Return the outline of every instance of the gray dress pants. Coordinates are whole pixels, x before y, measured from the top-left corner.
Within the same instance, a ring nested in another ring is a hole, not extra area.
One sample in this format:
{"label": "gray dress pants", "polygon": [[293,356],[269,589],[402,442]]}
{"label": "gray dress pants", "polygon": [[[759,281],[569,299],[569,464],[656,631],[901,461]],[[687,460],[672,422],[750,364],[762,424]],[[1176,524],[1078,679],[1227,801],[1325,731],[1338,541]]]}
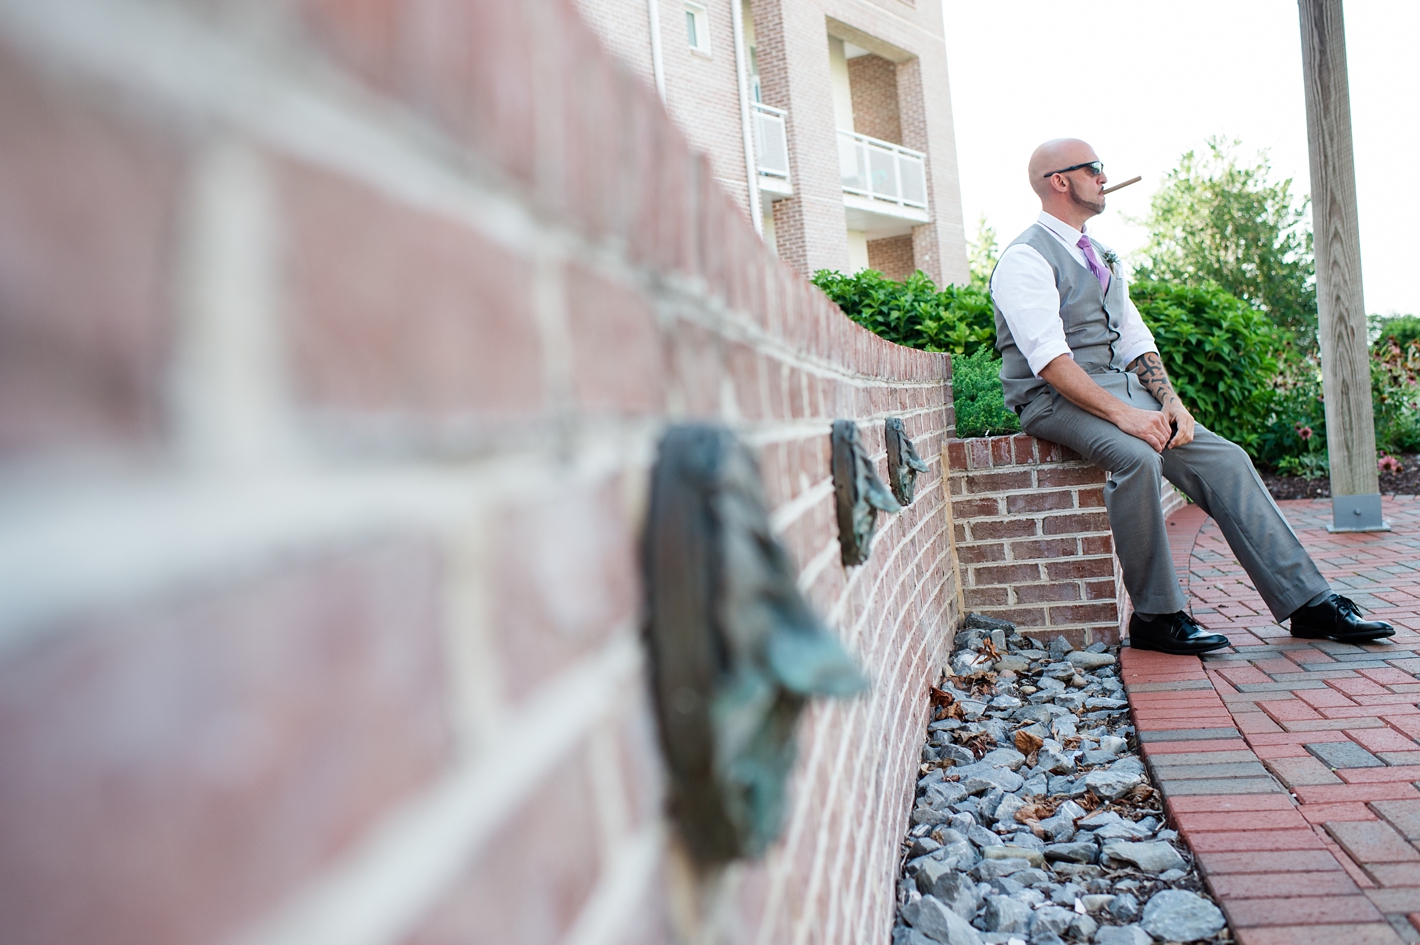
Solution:
{"label": "gray dress pants", "polygon": [[[1244,450],[1198,424],[1193,442],[1156,453],[1150,445],[1069,402],[1050,388],[1025,407],[1020,419],[1026,433],[1069,447],[1110,473],[1103,495],[1126,587],[1137,613],[1166,614],[1188,609],[1172,562],[1160,498],[1162,478],[1166,478],[1218,523],[1224,536],[1278,622],[1330,588],[1261,481]],[[1139,409],[1162,409],[1133,376],[1116,375],[1093,378],[1114,395]]]}

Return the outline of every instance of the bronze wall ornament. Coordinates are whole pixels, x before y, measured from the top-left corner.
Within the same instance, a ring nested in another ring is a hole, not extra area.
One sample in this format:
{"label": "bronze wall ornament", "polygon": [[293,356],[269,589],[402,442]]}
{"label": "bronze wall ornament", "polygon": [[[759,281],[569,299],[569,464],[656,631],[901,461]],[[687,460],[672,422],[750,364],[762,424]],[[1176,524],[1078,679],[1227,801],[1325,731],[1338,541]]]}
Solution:
{"label": "bronze wall ornament", "polygon": [[879,511],[898,512],[902,507],[877,476],[873,465],[861,443],[856,424],[848,420],[835,420],[832,430],[832,466],[842,562],[845,566],[862,564],[868,559]]}
{"label": "bronze wall ornament", "polygon": [[672,427],[663,437],[652,477],[650,506],[642,550],[647,602],[646,632],[662,741],[671,777],[671,807],[694,858],[705,864],[760,855],[781,831],[786,785],[793,763],[795,722],[810,695],[845,697],[863,690],[868,684],[854,662],[814,614],[796,587],[796,568],[771,532],[753,455],[727,430],[705,424]]}
{"label": "bronze wall ornament", "polygon": [[889,477],[892,493],[901,505],[906,506],[913,502],[917,475],[928,471],[928,465],[920,458],[910,438],[906,435],[903,420],[897,417],[888,417],[885,422],[885,437]]}

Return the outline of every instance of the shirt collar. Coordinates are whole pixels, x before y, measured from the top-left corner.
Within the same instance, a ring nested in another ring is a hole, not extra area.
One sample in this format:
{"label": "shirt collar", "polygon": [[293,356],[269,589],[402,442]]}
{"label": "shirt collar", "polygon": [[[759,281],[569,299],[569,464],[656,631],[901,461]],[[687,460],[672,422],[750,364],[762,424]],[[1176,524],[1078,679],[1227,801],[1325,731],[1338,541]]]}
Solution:
{"label": "shirt collar", "polygon": [[1072,246],[1077,245],[1084,231],[1074,228],[1043,210],[1038,217],[1038,223]]}

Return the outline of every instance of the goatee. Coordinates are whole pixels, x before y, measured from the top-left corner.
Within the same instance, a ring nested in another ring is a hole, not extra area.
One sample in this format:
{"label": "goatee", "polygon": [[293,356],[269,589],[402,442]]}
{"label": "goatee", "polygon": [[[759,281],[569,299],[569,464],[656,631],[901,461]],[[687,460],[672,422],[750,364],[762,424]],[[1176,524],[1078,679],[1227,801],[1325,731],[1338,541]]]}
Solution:
{"label": "goatee", "polygon": [[1105,208],[1105,202],[1103,196],[1093,201],[1086,198],[1080,194],[1072,181],[1069,186],[1069,194],[1073,203],[1091,211],[1096,215],[1101,214]]}

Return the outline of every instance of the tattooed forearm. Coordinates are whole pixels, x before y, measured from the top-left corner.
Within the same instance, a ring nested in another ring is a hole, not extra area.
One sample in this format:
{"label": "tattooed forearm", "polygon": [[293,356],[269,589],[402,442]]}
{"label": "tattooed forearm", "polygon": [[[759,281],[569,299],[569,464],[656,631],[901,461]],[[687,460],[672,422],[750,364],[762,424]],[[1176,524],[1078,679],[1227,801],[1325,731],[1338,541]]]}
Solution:
{"label": "tattooed forearm", "polygon": [[1182,405],[1167,376],[1159,356],[1156,352],[1149,352],[1132,361],[1128,368],[1136,374],[1147,391],[1164,407],[1168,407],[1171,402]]}

